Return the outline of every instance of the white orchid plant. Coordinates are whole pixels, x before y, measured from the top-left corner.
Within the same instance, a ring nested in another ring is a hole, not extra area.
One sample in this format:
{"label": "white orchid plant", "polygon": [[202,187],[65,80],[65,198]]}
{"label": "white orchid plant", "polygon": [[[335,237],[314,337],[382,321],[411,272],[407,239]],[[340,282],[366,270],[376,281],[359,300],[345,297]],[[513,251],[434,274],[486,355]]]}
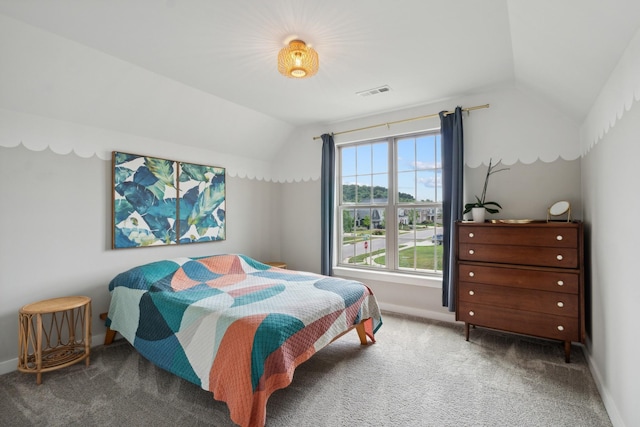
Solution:
{"label": "white orchid plant", "polygon": [[494,201],[486,201],[486,195],[489,179],[492,174],[504,171],[509,170],[509,168],[504,168],[497,169],[501,161],[502,160],[498,161],[495,165],[492,165],[492,159],[490,159],[489,165],[487,171],[482,192],[481,197],[475,196],[476,200],[475,202],[465,204],[463,214],[469,213],[472,209],[477,207],[484,208],[487,212],[492,213],[498,213],[502,206],[498,203]]}

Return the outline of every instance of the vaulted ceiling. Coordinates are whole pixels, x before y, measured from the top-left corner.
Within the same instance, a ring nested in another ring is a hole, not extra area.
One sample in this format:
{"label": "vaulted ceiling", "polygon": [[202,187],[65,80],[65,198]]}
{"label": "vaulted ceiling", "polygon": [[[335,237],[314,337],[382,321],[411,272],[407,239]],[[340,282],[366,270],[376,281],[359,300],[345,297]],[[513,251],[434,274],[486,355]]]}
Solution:
{"label": "vaulted ceiling", "polygon": [[[12,65],[0,67],[0,107],[149,137],[203,145],[214,139],[236,138],[222,149],[268,159],[272,152],[248,146],[257,138],[282,139],[298,126],[323,124],[472,94],[507,86],[524,87],[580,123],[640,25],[640,0],[457,0],[445,1],[423,0],[273,0],[265,1],[243,0],[0,0],[0,13],[19,30],[1,34],[0,51]],[[295,35],[313,46],[320,55],[320,72],[310,79],[287,79],[277,72],[276,53]],[[364,97],[355,93],[388,84],[390,92]],[[49,45],[32,41],[45,36],[56,41]]]}

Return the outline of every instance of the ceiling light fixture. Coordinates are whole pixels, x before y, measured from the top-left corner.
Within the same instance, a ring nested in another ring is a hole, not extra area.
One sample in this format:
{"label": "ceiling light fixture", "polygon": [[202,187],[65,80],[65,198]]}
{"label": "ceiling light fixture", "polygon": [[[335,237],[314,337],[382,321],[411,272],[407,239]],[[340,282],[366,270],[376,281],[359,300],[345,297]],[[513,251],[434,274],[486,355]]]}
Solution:
{"label": "ceiling light fixture", "polygon": [[289,45],[281,50],[278,55],[278,68],[279,72],[287,77],[294,78],[303,78],[310,77],[316,74],[319,68],[319,61],[317,52],[312,48],[306,45],[305,42],[296,39],[289,42]]}

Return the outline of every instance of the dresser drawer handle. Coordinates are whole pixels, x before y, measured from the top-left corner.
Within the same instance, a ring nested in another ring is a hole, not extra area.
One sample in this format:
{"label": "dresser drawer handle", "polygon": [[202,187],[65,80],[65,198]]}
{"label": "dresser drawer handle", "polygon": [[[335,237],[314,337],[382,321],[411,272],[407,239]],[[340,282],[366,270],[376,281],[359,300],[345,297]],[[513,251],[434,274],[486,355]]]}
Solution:
{"label": "dresser drawer handle", "polygon": [[476,274],[472,271],[471,271],[468,273],[469,277],[474,277],[475,275]]}
{"label": "dresser drawer handle", "polygon": [[560,302],[557,302],[557,306],[561,308],[565,307],[564,306],[564,303],[562,301],[558,301]]}
{"label": "dresser drawer handle", "polygon": [[476,293],[472,290],[471,290],[467,293],[472,296]]}
{"label": "dresser drawer handle", "polygon": [[557,261],[558,259],[559,261],[563,260],[563,256],[561,255],[557,255],[556,259],[557,257]]}
{"label": "dresser drawer handle", "polygon": [[471,255],[472,255],[476,252],[472,249],[471,249],[467,252]]}
{"label": "dresser drawer handle", "polygon": [[468,234],[469,238],[473,238],[474,237],[474,233],[471,232]]}
{"label": "dresser drawer handle", "polygon": [[559,241],[563,240],[563,236],[562,235],[558,235],[557,234],[556,239]]}
{"label": "dresser drawer handle", "polygon": [[561,280],[558,280],[557,283],[558,286],[563,286],[564,284],[565,283]]}
{"label": "dresser drawer handle", "polygon": [[469,315],[472,316],[476,315],[475,314],[474,311],[469,311]]}
{"label": "dresser drawer handle", "polygon": [[564,327],[562,325],[558,325],[560,326],[557,326],[557,329],[560,331],[564,331]]}

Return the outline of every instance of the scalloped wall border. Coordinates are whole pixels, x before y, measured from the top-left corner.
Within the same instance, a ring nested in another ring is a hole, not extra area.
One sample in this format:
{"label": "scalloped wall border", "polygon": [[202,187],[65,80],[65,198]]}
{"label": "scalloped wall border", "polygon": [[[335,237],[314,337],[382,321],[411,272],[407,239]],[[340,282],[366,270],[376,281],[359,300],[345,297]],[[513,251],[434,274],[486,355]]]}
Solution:
{"label": "scalloped wall border", "polygon": [[621,120],[625,113],[638,104],[640,100],[640,30],[638,30],[613,71],[590,110],[581,128],[581,153],[584,157],[597,143],[601,141],[611,128],[615,126],[617,121]]}
{"label": "scalloped wall border", "polygon": [[[94,156],[105,161],[111,161],[111,151],[124,151],[156,156],[176,158],[183,161],[202,162],[225,167],[229,177],[279,183],[297,183],[317,181],[321,178],[319,168],[309,167],[315,156],[303,156],[302,152],[281,153],[279,165],[192,147],[187,147],[177,144],[58,120],[39,116],[0,109],[0,146],[10,148],[22,145],[26,149],[36,152],[48,149],[59,155],[75,155],[82,158],[90,158]],[[568,148],[560,152],[556,151],[545,155],[534,152],[511,153],[501,158],[503,164],[508,165],[518,162],[529,164],[539,161],[550,163],[559,159],[573,160],[581,155]],[[485,155],[482,160],[465,162],[470,167],[477,167],[489,163]],[[301,162],[302,166],[287,168],[293,162]],[[291,141],[294,145],[299,142]],[[493,147],[493,151],[500,148]]]}
{"label": "scalloped wall border", "polygon": [[[88,159],[94,157],[106,162],[111,162],[111,151],[106,152],[86,151],[78,150],[74,148],[70,149],[56,149],[50,145],[40,145],[34,144],[28,145],[20,141],[14,144],[8,144],[0,142],[0,147],[7,148],[15,148],[22,147],[27,150],[37,152],[48,150],[58,155],[74,155],[81,158]],[[231,167],[227,167],[220,162],[220,167],[226,167],[227,177],[285,184],[298,183],[318,181],[320,178],[311,176],[291,178],[274,178],[270,176],[263,176],[255,174],[250,174],[243,170],[235,169]]]}
{"label": "scalloped wall border", "polygon": [[[168,157],[195,163],[202,162],[226,168],[228,176],[242,178],[277,182],[273,174],[273,165],[268,162],[181,145],[164,141],[97,128],[9,110],[0,109],[0,147],[12,148],[22,146],[28,150],[38,152],[47,149],[59,155],[75,155],[82,158],[90,158],[94,156],[102,160],[111,161],[112,151],[131,152],[162,157]],[[310,176],[299,179],[308,180],[313,178]]]}

